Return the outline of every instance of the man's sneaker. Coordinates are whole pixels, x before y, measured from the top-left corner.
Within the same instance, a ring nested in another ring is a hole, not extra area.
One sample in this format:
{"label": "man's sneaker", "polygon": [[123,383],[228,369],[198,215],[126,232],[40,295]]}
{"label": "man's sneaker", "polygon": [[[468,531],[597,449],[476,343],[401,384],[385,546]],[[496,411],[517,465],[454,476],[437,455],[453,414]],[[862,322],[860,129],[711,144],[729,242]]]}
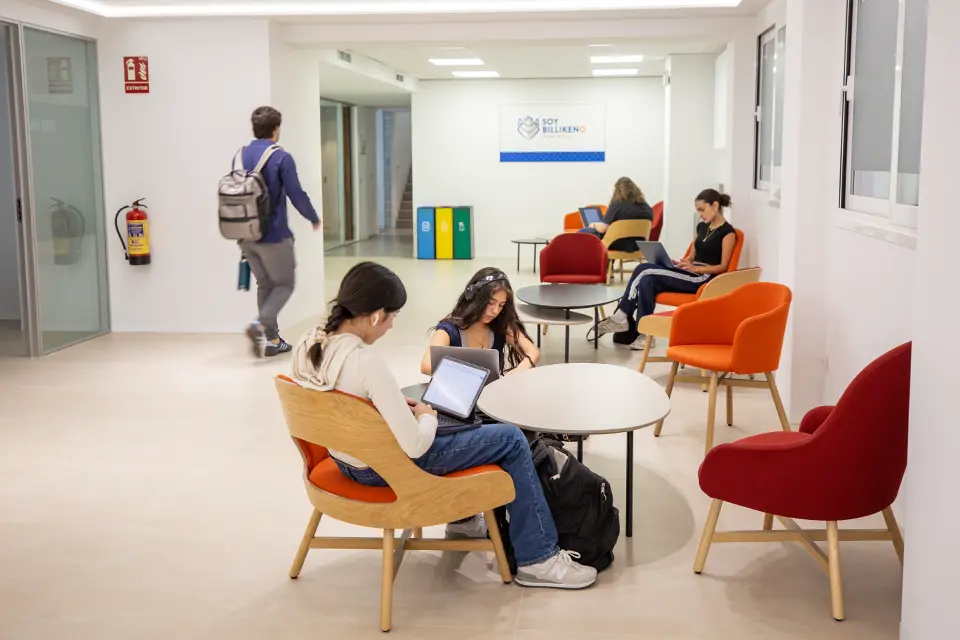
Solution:
{"label": "man's sneaker", "polygon": [[[631,350],[636,351],[643,351],[645,347],[647,336],[643,334],[639,334],[639,336],[630,346]],[[651,339],[651,350],[655,345],[655,339]]]}
{"label": "man's sneaker", "polygon": [[291,345],[281,338],[278,344],[270,343],[267,344],[264,354],[267,357],[272,357],[291,352],[293,348]]}
{"label": "man's sneaker", "polygon": [[579,554],[575,552],[560,550],[557,554],[545,561],[538,564],[519,568],[516,577],[517,584],[527,587],[553,588],[574,590],[589,587],[597,580],[597,569],[579,564],[574,560],[580,558]]}
{"label": "man's sneaker", "polygon": [[446,535],[450,536],[471,538],[484,539],[487,537],[487,526],[483,514],[479,514],[462,522],[448,523],[446,526]]}
{"label": "man's sneaker", "polygon": [[248,325],[245,331],[246,336],[250,339],[253,354],[255,358],[260,358],[264,357],[267,342],[264,335],[262,327],[258,322],[253,322]]}
{"label": "man's sneaker", "polygon": [[602,321],[598,325],[598,330],[601,334],[621,332],[625,331],[629,328],[629,324],[625,314],[622,312],[618,311]]}

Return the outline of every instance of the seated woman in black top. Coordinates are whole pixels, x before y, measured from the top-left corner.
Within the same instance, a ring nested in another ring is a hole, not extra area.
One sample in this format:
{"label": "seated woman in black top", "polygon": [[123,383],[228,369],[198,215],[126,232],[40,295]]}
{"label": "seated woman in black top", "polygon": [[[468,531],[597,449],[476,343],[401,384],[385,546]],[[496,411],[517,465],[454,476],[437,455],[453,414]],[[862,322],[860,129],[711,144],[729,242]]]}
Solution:
{"label": "seated woman in black top", "polygon": [[[540,358],[540,351],[531,340],[517,314],[514,299],[514,293],[506,275],[497,268],[483,268],[473,276],[450,314],[436,326],[429,345],[495,349],[500,355],[500,368],[502,374],[506,364],[510,372],[535,367]],[[421,371],[426,375],[432,375],[429,346],[421,362]]]}
{"label": "seated woman in black top", "polygon": [[736,245],[736,232],[732,225],[724,219],[723,210],[731,205],[730,196],[708,188],[697,196],[695,203],[701,222],[697,227],[692,249],[670,269],[653,264],[641,264],[635,270],[620,301],[617,311],[598,326],[601,333],[616,332],[615,341],[621,344],[631,344],[644,337],[636,332],[636,322],[641,318],[654,312],[657,295],[665,292],[696,293],[701,285],[714,276],[727,271]]}
{"label": "seated woman in black top", "polygon": [[[609,228],[614,222],[622,220],[648,220],[652,221],[654,217],[652,209],[645,199],[643,192],[630,178],[622,177],[615,183],[614,192],[612,198],[602,222],[593,223],[579,232],[583,233],[591,233],[602,239]],[[635,240],[646,240],[645,238],[622,238],[616,241],[611,245],[610,250],[631,252],[636,250]]]}

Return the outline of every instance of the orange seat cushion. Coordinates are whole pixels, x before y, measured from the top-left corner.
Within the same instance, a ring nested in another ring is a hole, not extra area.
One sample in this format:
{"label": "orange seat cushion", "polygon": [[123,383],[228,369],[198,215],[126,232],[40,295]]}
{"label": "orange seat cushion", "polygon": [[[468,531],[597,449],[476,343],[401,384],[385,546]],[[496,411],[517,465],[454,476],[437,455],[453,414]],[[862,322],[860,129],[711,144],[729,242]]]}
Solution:
{"label": "orange seat cushion", "polygon": [[[311,484],[323,491],[348,499],[363,502],[381,504],[395,502],[397,497],[394,491],[388,487],[372,487],[355,482],[340,471],[332,457],[327,457],[314,467],[308,476]],[[485,465],[448,474],[445,478],[455,478],[466,477],[503,470],[498,465]]]}
{"label": "orange seat cushion", "polygon": [[661,305],[678,307],[696,301],[697,299],[697,294],[692,294],[669,292],[659,294],[656,298],[656,303]]}
{"label": "orange seat cushion", "polygon": [[666,354],[671,360],[685,365],[718,372],[730,372],[731,368],[733,349],[732,345],[682,345],[684,346],[669,347]]}

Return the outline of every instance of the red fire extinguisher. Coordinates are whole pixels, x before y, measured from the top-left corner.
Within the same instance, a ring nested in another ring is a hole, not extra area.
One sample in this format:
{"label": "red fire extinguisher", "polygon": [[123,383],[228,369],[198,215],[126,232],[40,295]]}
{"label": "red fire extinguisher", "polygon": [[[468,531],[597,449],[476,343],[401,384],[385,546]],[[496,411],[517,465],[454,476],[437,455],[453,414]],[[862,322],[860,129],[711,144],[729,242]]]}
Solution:
{"label": "red fire extinguisher", "polygon": [[[135,201],[130,205],[126,205],[118,210],[115,216],[115,228],[124,248],[125,258],[130,265],[147,265],[151,263],[147,207],[142,204],[144,197]],[[125,220],[126,240],[120,230],[119,216],[126,210]]]}
{"label": "red fire extinguisher", "polygon": [[54,203],[51,207],[50,220],[51,230],[54,246],[54,262],[58,265],[71,265],[77,263],[80,258],[82,238],[85,232],[85,219],[78,209],[56,198],[52,198]]}

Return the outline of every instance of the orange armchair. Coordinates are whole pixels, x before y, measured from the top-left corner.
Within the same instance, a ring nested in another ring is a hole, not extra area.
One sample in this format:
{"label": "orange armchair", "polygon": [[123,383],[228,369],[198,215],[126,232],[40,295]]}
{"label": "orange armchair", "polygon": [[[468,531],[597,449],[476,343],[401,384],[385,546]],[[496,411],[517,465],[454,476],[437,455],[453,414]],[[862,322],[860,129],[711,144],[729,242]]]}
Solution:
{"label": "orange armchair", "polygon": [[[769,388],[783,429],[790,432],[790,426],[774,378],[774,372],[778,369],[792,294],[788,287],[775,283],[759,282],[744,285],[726,295],[685,305],[676,310],[673,319],[667,356],[673,362],[665,393],[670,396],[676,381],[702,383],[701,378],[689,376],[677,377],[680,365],[697,367],[710,372],[710,379],[706,442],[706,453],[713,447],[717,389],[722,383],[727,389],[727,424],[733,425],[733,405],[732,390],[733,386]],[[766,381],[731,379],[730,374],[755,375],[763,373]],[[663,420],[656,425],[655,436],[661,435]]]}
{"label": "orange armchair", "polygon": [[[656,303],[660,305],[678,307],[697,301],[708,283],[702,286],[696,294],[692,294],[668,292],[659,294],[656,299]],[[736,244],[726,273],[738,270],[739,266],[739,261],[741,257],[745,238],[743,231],[739,229],[735,229],[736,235]],[[692,242],[687,251],[689,252],[693,246]]]}
{"label": "orange armchair", "polygon": [[564,215],[564,233],[573,233],[578,231],[583,228],[582,218],[578,212],[573,212]]}

